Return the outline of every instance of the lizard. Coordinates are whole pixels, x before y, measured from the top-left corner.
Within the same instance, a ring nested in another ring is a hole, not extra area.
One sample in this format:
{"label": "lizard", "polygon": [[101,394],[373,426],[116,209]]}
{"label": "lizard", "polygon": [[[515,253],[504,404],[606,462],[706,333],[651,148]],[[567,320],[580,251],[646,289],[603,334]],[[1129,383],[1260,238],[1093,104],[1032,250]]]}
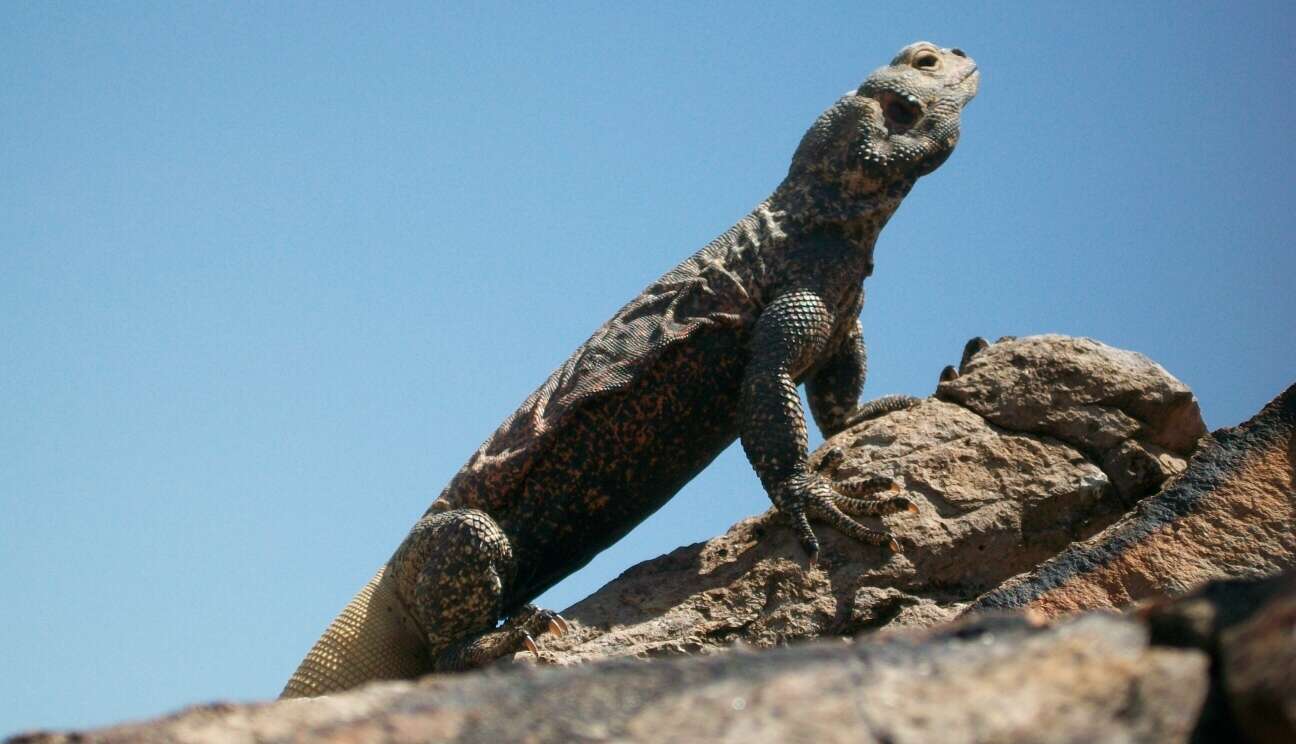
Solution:
{"label": "lizard", "polygon": [[737,438],[776,510],[785,515],[813,566],[820,545],[808,518],[825,522],[862,543],[899,551],[893,538],[856,520],[915,508],[877,478],[837,489],[807,467],[807,431],[797,386],[804,381],[812,416],[825,437],[844,429],[857,408],[867,368],[859,318],[877,235],[915,183],[945,162],[959,139],[961,110],[976,95],[980,77],[976,63],[963,50],[912,43],[823,112],[800,140],[786,176],[771,195],[734,226],[654,282],[607,321],[483,443],[418,520],[390,559],[332,622],[285,686],[281,697],[317,696],[378,679],[411,679],[427,673],[471,669],[534,645],[533,634],[566,631],[562,617],[529,602],[586,563],[658,509]]}

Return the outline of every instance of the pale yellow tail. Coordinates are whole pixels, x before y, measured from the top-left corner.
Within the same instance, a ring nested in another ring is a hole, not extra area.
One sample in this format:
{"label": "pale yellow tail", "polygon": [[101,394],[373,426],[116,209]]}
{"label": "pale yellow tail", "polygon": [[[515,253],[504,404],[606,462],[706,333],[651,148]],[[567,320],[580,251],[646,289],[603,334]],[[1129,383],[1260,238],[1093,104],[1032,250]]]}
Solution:
{"label": "pale yellow tail", "polygon": [[355,596],[331,623],[303,660],[286,685],[279,698],[312,697],[349,689],[370,681],[384,679],[412,679],[431,671],[424,636],[398,599],[394,581],[384,566]]}

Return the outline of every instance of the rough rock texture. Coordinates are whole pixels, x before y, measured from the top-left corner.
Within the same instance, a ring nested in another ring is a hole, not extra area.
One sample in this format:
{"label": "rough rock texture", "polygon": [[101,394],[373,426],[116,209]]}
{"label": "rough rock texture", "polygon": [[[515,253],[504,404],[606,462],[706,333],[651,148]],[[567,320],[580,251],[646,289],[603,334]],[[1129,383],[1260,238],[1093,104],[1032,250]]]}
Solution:
{"label": "rough rock texture", "polygon": [[[76,740],[86,742],[216,742],[316,741],[327,742],[676,741],[885,742],[1066,742],[1121,741],[1175,742],[1188,740],[1207,692],[1207,657],[1198,650],[1151,648],[1145,628],[1131,620],[1093,615],[1043,630],[1011,618],[988,619],[933,634],[851,645],[825,642],[757,654],[745,653],[709,658],[676,658],[649,664],[623,660],[570,668],[441,677],[421,684],[385,683],[320,701],[286,701],[271,705],[195,709],[156,723],[107,729]],[[67,742],[73,739],[48,734],[27,741]]]}
{"label": "rough rock texture", "polygon": [[[609,656],[704,652],[742,642],[761,647],[827,635],[851,635],[888,626],[926,626],[951,618],[979,595],[1116,520],[1126,511],[1126,496],[1103,467],[1112,448],[1156,446],[1110,436],[1102,422],[1118,418],[1143,423],[1126,428],[1131,438],[1141,431],[1180,432],[1173,446],[1184,452],[1204,428],[1195,402],[1180,382],[1143,357],[1085,339],[1045,336],[1000,341],[972,357],[963,376],[939,389],[965,381],[963,390],[1001,390],[1002,411],[989,401],[1001,393],[970,394],[982,412],[933,398],[864,422],[828,440],[810,462],[837,483],[875,474],[895,479],[918,508],[918,513],[887,516],[885,525],[903,546],[901,555],[859,546],[830,530],[823,530],[820,564],[809,571],[795,539],[773,512],[739,522],[724,535],[636,566],[598,592],[564,612],[576,631],[563,639],[545,638],[541,651],[549,662],[568,663]],[[1047,416],[1031,410],[1026,400],[1054,407],[1056,420],[1070,422],[1069,442],[1035,431]],[[1165,449],[1145,486],[1184,468],[1184,459]],[[1101,405],[1093,403],[1103,385],[1120,393]],[[1017,421],[1032,432],[1013,431],[986,419]],[[1030,390],[1055,384],[1068,392],[1050,397]],[[1021,395],[1007,392],[1016,383]]]}
{"label": "rough rock texture", "polygon": [[1294,384],[1247,423],[1213,433],[1191,460],[1186,471],[1101,534],[1073,546],[1029,572],[1007,582],[977,600],[972,609],[1030,608],[1051,616],[1096,607],[1120,607],[1142,598],[1183,593],[1194,585],[1215,578],[1265,576],[1296,567],[1296,388]]}
{"label": "rough rock texture", "polygon": [[1156,490],[1165,478],[1181,468],[1175,456],[1188,457],[1206,431],[1196,399],[1188,388],[1159,365],[1137,352],[1116,349],[1087,338],[1045,335],[999,342],[971,357],[956,379],[941,382],[936,397],[964,405],[998,426],[1015,431],[1040,433],[1078,447],[1104,468],[1128,503]]}

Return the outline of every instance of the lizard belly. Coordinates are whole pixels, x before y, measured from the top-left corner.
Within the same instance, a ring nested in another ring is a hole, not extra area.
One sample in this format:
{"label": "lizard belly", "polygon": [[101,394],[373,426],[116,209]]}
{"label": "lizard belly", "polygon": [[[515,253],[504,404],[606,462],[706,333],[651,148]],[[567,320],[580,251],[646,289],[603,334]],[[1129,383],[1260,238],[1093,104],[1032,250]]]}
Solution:
{"label": "lizard belly", "polygon": [[745,336],[731,332],[707,332],[665,351],[654,365],[621,392],[592,399],[571,414],[561,434],[531,469],[518,497],[504,511],[492,515],[511,538],[519,571],[505,602],[510,607],[524,603],[579,568],[657,510],[737,438],[740,383],[746,362]]}

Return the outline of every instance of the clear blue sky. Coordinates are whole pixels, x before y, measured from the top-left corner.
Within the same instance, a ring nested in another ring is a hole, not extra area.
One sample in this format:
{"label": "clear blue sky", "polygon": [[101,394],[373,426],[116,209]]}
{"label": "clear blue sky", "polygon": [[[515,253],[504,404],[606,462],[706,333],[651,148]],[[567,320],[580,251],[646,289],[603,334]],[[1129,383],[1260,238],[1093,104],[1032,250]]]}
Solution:
{"label": "clear blue sky", "polygon": [[[1083,335],[1148,354],[1196,390],[1211,428],[1244,420],[1294,379],[1294,13],[1291,4],[1029,5],[814,3],[779,10],[651,4],[652,10],[610,11],[601,4],[450,10],[381,4],[5,3],[0,15],[0,528],[0,730],[94,724],[161,713],[198,700],[272,697],[332,615],[375,570],[467,456],[566,355],[631,295],[741,217],[777,184],[804,129],[823,108],[912,40],[964,47],[983,67],[982,93],[966,112],[962,146],[942,169],[919,184],[880,239],[863,322],[872,355],[867,394],[928,393],[967,337],[1054,332]],[[562,609],[636,562],[711,535],[769,504],[735,446],[648,523],[542,599]]]}

